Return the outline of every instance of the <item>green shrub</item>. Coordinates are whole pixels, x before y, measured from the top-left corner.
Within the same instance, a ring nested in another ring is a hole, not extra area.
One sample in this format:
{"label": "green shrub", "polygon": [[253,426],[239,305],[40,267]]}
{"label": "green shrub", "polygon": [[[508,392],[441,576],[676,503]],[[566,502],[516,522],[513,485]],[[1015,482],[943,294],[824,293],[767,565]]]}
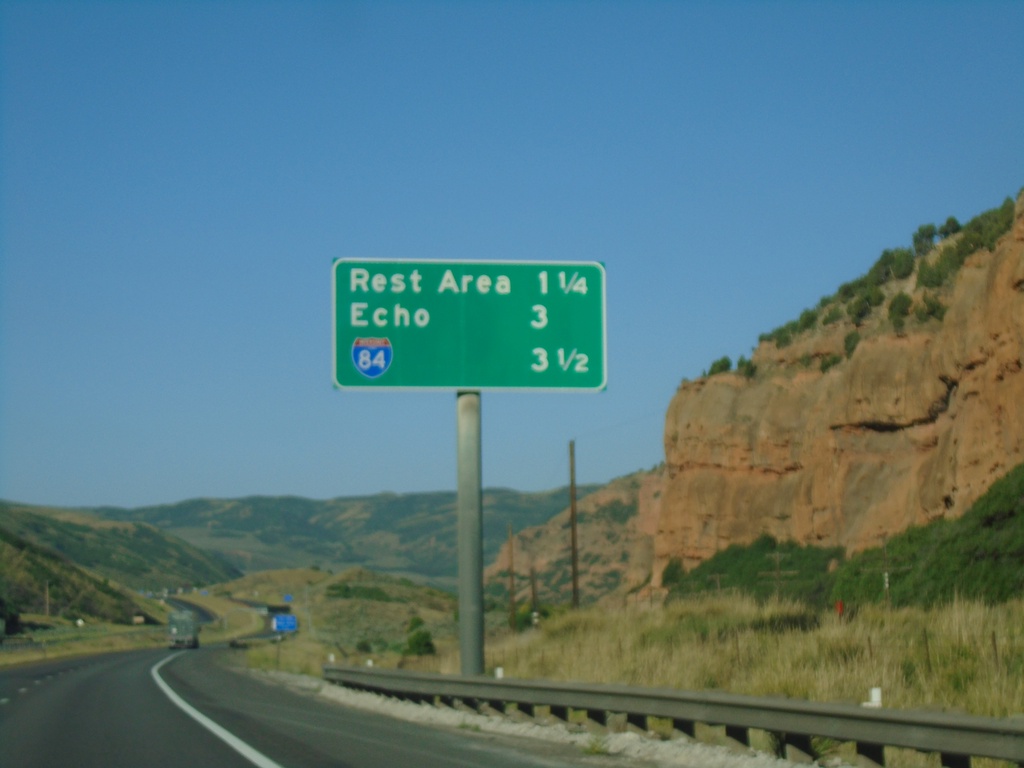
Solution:
{"label": "green shrub", "polygon": [[854,324],[859,326],[871,312],[871,306],[868,301],[864,296],[860,295],[850,301],[847,305],[847,313],[849,317]]}
{"label": "green shrub", "polygon": [[676,585],[682,582],[685,576],[685,571],[680,560],[676,558],[671,558],[662,573],[662,585],[667,588],[671,588]]}
{"label": "green shrub", "polygon": [[737,362],[737,371],[746,378],[751,379],[756,375],[757,368],[755,364],[744,356],[741,356]]}
{"label": "green shrub", "polygon": [[892,272],[894,278],[899,279],[904,279],[908,277],[913,273],[915,263],[913,253],[908,249],[903,248],[893,251]]}
{"label": "green shrub", "polygon": [[816,310],[808,309],[801,313],[798,323],[798,330],[801,332],[807,331],[814,328],[817,324],[818,318],[818,313]]}
{"label": "green shrub", "polygon": [[844,347],[847,358],[851,358],[860,341],[860,334],[856,331],[852,331],[846,335],[844,339]]}
{"label": "green shrub", "polygon": [[862,288],[865,281],[863,277],[857,281],[853,281],[842,284],[837,292],[837,295],[842,302],[848,302],[856,296]]}
{"label": "green shrub", "polygon": [[942,285],[948,276],[947,272],[939,262],[932,264],[922,261],[918,268],[917,286],[921,287],[936,288]]}
{"label": "green shrub", "polygon": [[836,354],[832,354],[825,357],[821,360],[820,367],[821,372],[824,373],[842,361],[842,357]]}
{"label": "green shrub", "polygon": [[771,332],[766,334],[762,334],[758,340],[762,342],[773,341],[778,348],[783,348],[789,345],[792,341],[792,337],[800,332],[799,321],[792,321],[777,328]]}
{"label": "green shrub", "polygon": [[937,229],[934,224],[926,224],[920,226],[913,236],[913,243],[915,254],[919,257],[923,256],[929,252],[934,246],[934,240],[937,233]]}
{"label": "green shrub", "polygon": [[731,360],[727,355],[722,357],[712,363],[708,373],[709,376],[713,376],[720,373],[729,372],[732,368],[732,364]]}
{"label": "green shrub", "polygon": [[960,231],[960,224],[956,218],[952,216],[949,216],[943,225],[939,228],[938,233],[940,237],[944,239]]}
{"label": "green shrub", "polygon": [[325,594],[328,598],[361,600],[381,602],[392,602],[393,598],[378,586],[351,585],[345,582],[332,584],[327,587]]}
{"label": "green shrub", "polygon": [[938,298],[926,292],[922,298],[922,304],[915,309],[915,315],[919,322],[925,322],[931,318],[941,321],[947,309]]}
{"label": "green shrub", "polygon": [[890,302],[888,312],[890,320],[897,331],[902,331],[905,325],[905,319],[909,313],[912,302],[911,297],[904,292],[899,292]]}
{"label": "green shrub", "polygon": [[406,655],[413,655],[417,656],[434,655],[436,650],[431,633],[425,629],[420,629],[409,635],[404,653]]}
{"label": "green shrub", "polygon": [[837,305],[834,306],[827,312],[822,321],[822,325],[831,325],[839,321],[842,317],[842,309]]}

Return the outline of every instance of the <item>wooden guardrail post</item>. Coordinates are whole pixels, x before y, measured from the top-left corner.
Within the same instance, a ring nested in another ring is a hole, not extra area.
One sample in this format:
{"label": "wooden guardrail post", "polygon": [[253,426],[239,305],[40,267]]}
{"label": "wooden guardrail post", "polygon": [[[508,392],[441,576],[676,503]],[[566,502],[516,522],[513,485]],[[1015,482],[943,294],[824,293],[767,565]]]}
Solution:
{"label": "wooden guardrail post", "polygon": [[648,715],[639,713],[627,712],[626,719],[627,729],[631,729],[644,734],[648,733],[649,729]]}
{"label": "wooden guardrail post", "polygon": [[858,763],[865,768],[871,768],[875,766],[885,767],[884,745],[858,741],[856,744],[856,753],[858,757]]}
{"label": "wooden guardrail post", "polygon": [[941,765],[945,768],[971,768],[971,763],[970,756],[961,754],[941,753]]}
{"label": "wooden guardrail post", "polygon": [[749,730],[746,726],[725,725],[725,736],[728,741],[733,742],[742,747],[746,748],[750,748]]}
{"label": "wooden guardrail post", "polygon": [[781,736],[781,744],[784,757],[791,762],[810,763],[814,762],[816,758],[815,752],[812,745],[810,735],[783,733]]}
{"label": "wooden guardrail post", "polygon": [[691,720],[675,719],[674,717],[673,722],[673,736],[679,735],[684,736],[690,739],[696,739],[696,731],[695,722]]}
{"label": "wooden guardrail post", "polygon": [[569,707],[560,705],[552,705],[548,707],[550,716],[566,723],[569,723]]}

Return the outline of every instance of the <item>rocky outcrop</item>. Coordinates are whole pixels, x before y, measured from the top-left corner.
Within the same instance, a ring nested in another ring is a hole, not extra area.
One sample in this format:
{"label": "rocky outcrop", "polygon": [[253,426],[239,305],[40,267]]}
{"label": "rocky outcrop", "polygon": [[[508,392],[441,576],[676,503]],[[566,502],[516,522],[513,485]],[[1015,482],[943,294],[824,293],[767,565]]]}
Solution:
{"label": "rocky outcrop", "polygon": [[[759,371],[752,380],[738,374],[722,374],[681,385],[668,407],[664,437],[666,459],[664,485],[654,544],[654,585],[667,562],[676,557],[690,568],[728,545],[748,543],[767,532],[778,539],[844,547],[851,552],[880,544],[887,535],[939,518],[961,516],[994,480],[1024,459],[1024,194],[1017,202],[1013,229],[990,251],[972,254],[940,297],[948,309],[942,321],[910,319],[903,334],[895,332],[881,306],[859,331],[862,340],[847,360],[843,340],[854,326],[840,321],[802,336],[784,350],[764,341],[752,357]],[[923,297],[911,279],[886,286],[888,296],[904,290],[919,304]],[[821,373],[820,360],[842,355],[841,362]]]}
{"label": "rocky outcrop", "polygon": [[[660,472],[639,472],[616,480],[577,501],[577,532],[581,602],[590,603],[597,599],[620,600],[650,579],[653,561],[653,543],[659,520],[658,512],[662,487]],[[531,600],[531,574],[535,575],[538,599],[542,602],[567,603],[571,596],[571,557],[569,509],[567,508],[543,525],[528,528],[513,536],[512,552],[516,574],[516,598],[520,603]],[[485,572],[485,584],[494,585],[495,594],[507,595],[510,552],[507,542]]]}

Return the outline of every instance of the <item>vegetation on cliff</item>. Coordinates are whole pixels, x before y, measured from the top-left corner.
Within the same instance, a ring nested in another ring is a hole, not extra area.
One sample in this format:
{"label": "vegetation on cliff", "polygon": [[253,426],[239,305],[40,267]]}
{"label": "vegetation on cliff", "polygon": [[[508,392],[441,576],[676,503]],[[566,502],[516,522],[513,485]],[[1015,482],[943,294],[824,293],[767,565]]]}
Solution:
{"label": "vegetation on cliff", "polygon": [[794,542],[778,542],[767,534],[748,546],[732,545],[686,573],[679,560],[671,560],[661,576],[672,600],[710,592],[735,591],[761,601],[776,596],[820,609],[842,600],[849,607],[871,604],[928,607],[965,598],[992,604],[1020,598],[1024,593],[1024,463],[1000,478],[960,519],[935,521],[892,536],[880,547],[868,549],[844,560],[844,549],[802,546]]}
{"label": "vegetation on cliff", "polygon": [[[993,484],[965,515],[955,520],[939,520],[925,526],[913,527],[889,539],[884,546],[858,553],[837,571],[832,589],[835,598],[858,603],[887,601],[900,606],[927,606],[951,602],[958,597],[997,603],[1021,597],[1024,593],[1024,464],[1020,464]],[[888,590],[884,583],[888,573]]]}
{"label": "vegetation on cliff", "polygon": [[[933,319],[942,320],[946,308],[935,294],[950,282],[970,254],[982,249],[993,250],[997,240],[1012,227],[1015,201],[1007,197],[1001,206],[980,214],[961,227],[956,218],[951,216],[940,227],[933,224],[921,225],[912,236],[912,248],[898,247],[884,250],[866,274],[840,286],[835,294],[823,297],[815,308],[804,310],[798,318],[760,336],[759,343],[772,343],[780,349],[788,346],[802,334],[846,320],[858,329],[888,300],[887,315],[895,332],[902,333],[910,315],[920,324]],[[909,280],[916,273],[916,286],[908,287],[914,296],[901,289],[890,298],[885,288],[888,284]],[[714,361],[704,376],[731,371],[731,365],[727,356]],[[825,370],[841,361],[837,358],[822,364]],[[751,378],[756,370],[748,367],[740,371]],[[853,351],[847,348],[848,358]]]}
{"label": "vegetation on cliff", "polygon": [[662,583],[673,599],[709,592],[738,591],[760,600],[778,596],[816,606],[824,604],[830,598],[832,582],[829,566],[843,559],[843,549],[803,546],[792,541],[778,542],[772,536],[764,535],[750,545],[732,545],[690,571],[685,572],[679,560],[671,560],[662,575]]}

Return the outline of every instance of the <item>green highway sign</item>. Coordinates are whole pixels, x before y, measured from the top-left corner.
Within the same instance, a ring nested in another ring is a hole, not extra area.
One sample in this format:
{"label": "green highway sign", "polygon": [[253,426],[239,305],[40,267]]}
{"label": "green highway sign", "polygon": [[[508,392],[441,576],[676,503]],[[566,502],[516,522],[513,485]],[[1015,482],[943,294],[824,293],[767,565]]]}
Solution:
{"label": "green highway sign", "polygon": [[333,264],[334,382],[341,388],[496,389],[601,390],[606,386],[606,301],[604,265],[594,262],[431,261],[354,259],[342,258]]}

